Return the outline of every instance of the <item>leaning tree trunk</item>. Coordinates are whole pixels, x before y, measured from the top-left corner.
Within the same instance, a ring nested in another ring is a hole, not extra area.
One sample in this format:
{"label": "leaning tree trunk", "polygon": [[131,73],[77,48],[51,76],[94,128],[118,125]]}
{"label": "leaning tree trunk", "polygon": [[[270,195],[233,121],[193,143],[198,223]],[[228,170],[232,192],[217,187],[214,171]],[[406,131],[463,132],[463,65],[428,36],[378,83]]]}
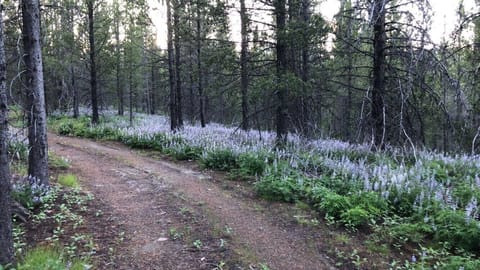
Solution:
{"label": "leaning tree trunk", "polygon": [[287,67],[287,50],[285,33],[286,23],[286,0],[276,0],[274,3],[275,7],[276,25],[276,36],[277,40],[276,45],[276,54],[277,58],[276,62],[277,70],[277,95],[278,99],[276,131],[277,146],[282,147],[286,144],[287,136],[287,121],[288,113],[287,90],[285,82],[284,83]]}
{"label": "leaning tree trunk", "polygon": [[26,68],[26,73],[25,73],[27,93],[28,127],[29,150],[28,171],[29,175],[38,178],[42,184],[48,185],[48,154],[47,133],[43,74],[41,45],[40,28],[40,13],[38,0],[23,0],[22,5],[23,31],[24,57],[24,61]]}
{"label": "leaning tree trunk", "polygon": [[90,79],[91,95],[92,117],[92,123],[96,125],[99,121],[98,105],[97,86],[97,81],[96,58],[95,44],[94,31],[94,0],[88,0],[87,4],[88,16],[88,29],[89,43],[90,49],[89,47],[90,65]]}
{"label": "leaning tree trunk", "polygon": [[0,252],[0,265],[6,265],[14,262],[14,253],[12,231],[12,225],[10,201],[10,176],[7,153],[7,131],[8,127],[7,116],[7,112],[6,79],[6,67],[4,47],[3,24],[3,9],[0,4]]}
{"label": "leaning tree trunk", "polygon": [[372,18],[375,21],[374,26],[374,38],[373,42],[374,48],[373,78],[372,99],[372,110],[371,114],[373,125],[373,133],[375,146],[380,149],[384,147],[384,142],[385,126],[384,122],[385,112],[384,98],[385,90],[385,77],[386,61],[385,48],[386,42],[385,19],[385,7],[384,5],[385,1],[379,0],[375,0]]}

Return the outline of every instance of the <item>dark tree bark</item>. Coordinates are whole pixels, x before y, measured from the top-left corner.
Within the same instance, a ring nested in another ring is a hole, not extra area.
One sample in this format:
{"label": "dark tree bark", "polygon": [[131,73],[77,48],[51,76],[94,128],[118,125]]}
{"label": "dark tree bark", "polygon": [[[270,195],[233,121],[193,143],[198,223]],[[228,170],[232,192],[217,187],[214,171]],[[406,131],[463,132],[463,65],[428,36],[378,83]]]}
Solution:
{"label": "dark tree bark", "polygon": [[241,52],[240,57],[241,89],[241,94],[242,116],[242,123],[241,125],[242,129],[246,131],[250,128],[248,116],[248,88],[249,84],[248,57],[248,31],[249,21],[247,12],[245,4],[245,0],[240,0],[240,7],[241,29]]}
{"label": "dark tree bark", "polygon": [[155,95],[156,89],[156,75],[155,71],[159,68],[153,63],[152,62],[150,73],[151,71],[151,84],[150,97],[151,103],[150,114],[153,115],[156,113],[156,105],[157,107],[156,100],[156,93]]}
{"label": "dark tree bark", "polygon": [[[189,105],[187,109],[188,111],[190,123],[193,124],[195,123],[196,115],[196,96],[195,92],[196,88],[196,82],[194,78],[195,64],[195,49],[193,45],[192,44],[188,46],[189,48],[189,64],[188,68],[189,78],[189,92],[188,103]],[[191,19],[189,22],[191,27],[192,21],[191,23]]]}
{"label": "dark tree bark", "polygon": [[345,140],[352,141],[352,125],[353,127],[352,115],[353,107],[352,109],[353,101],[352,103],[353,95],[353,80],[354,72],[353,74],[354,60],[354,49],[351,44],[354,42],[352,37],[353,33],[353,15],[352,8],[350,0],[344,0],[341,2],[342,20],[342,25],[345,29],[339,29],[341,35],[343,34],[346,41],[342,47],[343,52],[347,59],[345,86],[346,90],[346,95],[344,103],[343,114],[343,135]]}
{"label": "dark tree bark", "polygon": [[201,19],[200,4],[199,0],[197,0],[197,16],[196,20],[197,32],[196,40],[197,50],[197,59],[198,79],[198,83],[199,103],[200,117],[201,127],[206,127],[205,112],[205,99],[203,85],[203,81],[202,62],[201,57],[202,53],[202,49],[201,30],[202,32],[201,23]]}
{"label": "dark tree bark", "polygon": [[115,30],[115,40],[116,44],[115,48],[116,60],[116,83],[117,99],[118,99],[117,103],[118,115],[123,116],[124,114],[124,98],[123,87],[121,83],[121,55],[120,32],[120,24],[119,11],[115,10],[116,13],[114,18]]}
{"label": "dark tree bark", "polygon": [[182,89],[181,66],[181,57],[180,34],[180,15],[179,13],[180,5],[177,0],[176,3],[173,16],[174,22],[174,29],[175,33],[174,38],[175,60],[175,74],[176,78],[175,89],[175,105],[177,121],[177,128],[181,128],[183,127],[182,96]]}
{"label": "dark tree bark", "polygon": [[277,113],[276,134],[277,146],[281,147],[285,145],[287,138],[287,126],[288,108],[286,83],[284,82],[287,68],[287,43],[285,35],[286,21],[286,0],[274,0],[274,12],[276,20],[276,36],[277,40],[276,45],[276,49],[277,87],[277,94],[278,102]]}
{"label": "dark tree bark", "polygon": [[132,61],[129,61],[128,65],[129,65],[128,79],[129,91],[129,120],[130,126],[133,126],[133,110],[134,110],[133,106],[134,100],[133,102],[134,96],[134,86],[132,70],[133,70],[132,63]]}
{"label": "dark tree bark", "polygon": [[[310,121],[307,100],[309,99],[307,86],[310,79],[310,65],[309,61],[310,53],[310,39],[309,35],[305,29],[303,35],[303,39],[305,43],[302,47],[301,52],[302,56],[301,77],[303,83],[302,87],[303,92],[302,103],[302,117],[301,117],[303,132],[304,134],[309,135],[311,129],[309,121]],[[303,25],[305,28],[309,25],[311,17],[311,0],[302,0],[300,13]]]}
{"label": "dark tree bark", "polygon": [[386,44],[385,17],[385,1],[381,0],[376,0],[374,3],[372,18],[374,21],[374,33],[373,48],[374,52],[373,73],[372,104],[371,103],[372,109],[371,115],[373,127],[374,144],[380,149],[384,147],[384,141],[385,127],[384,123],[385,107],[384,101],[385,89],[385,79],[386,59],[385,48]]}
{"label": "dark tree bark", "polygon": [[173,37],[173,30],[171,8],[171,4],[170,0],[166,0],[167,12],[167,49],[168,59],[169,81],[169,87],[170,91],[169,98],[170,120],[170,128],[173,132],[178,129],[178,125],[176,111],[177,113],[176,106],[176,96],[175,79],[174,60]]}
{"label": "dark tree bark", "polygon": [[96,57],[94,20],[94,0],[87,0],[88,24],[88,32],[89,40],[90,72],[91,102],[92,110],[92,123],[96,125],[99,121],[98,105],[97,86],[97,78],[96,61]]}
{"label": "dark tree bark", "polygon": [[73,116],[74,118],[78,118],[79,116],[79,95],[78,90],[76,85],[75,74],[75,69],[73,64],[71,64],[70,68],[71,84],[73,95]]}
{"label": "dark tree bark", "polygon": [[6,90],[6,66],[4,46],[3,25],[3,8],[0,3],[0,252],[0,265],[6,265],[14,262],[14,253],[12,231],[11,205],[10,192],[11,188],[10,181],[10,176],[9,165],[7,154],[7,138],[8,124],[7,120],[8,110]]}
{"label": "dark tree bark", "polygon": [[44,88],[40,28],[40,12],[38,0],[23,0],[22,5],[23,31],[24,59],[26,70],[25,74],[27,91],[27,107],[29,149],[28,172],[30,176],[38,178],[42,184],[48,185],[48,154],[47,133]]}

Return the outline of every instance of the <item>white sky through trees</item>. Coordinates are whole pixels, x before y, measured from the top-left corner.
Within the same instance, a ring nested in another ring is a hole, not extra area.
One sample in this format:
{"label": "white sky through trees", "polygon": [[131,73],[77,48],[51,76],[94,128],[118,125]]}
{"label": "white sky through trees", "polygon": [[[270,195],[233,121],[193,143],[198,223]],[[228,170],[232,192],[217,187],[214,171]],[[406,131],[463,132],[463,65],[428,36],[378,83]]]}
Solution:
{"label": "white sky through trees", "polygon": [[[441,41],[445,34],[447,40],[451,32],[454,31],[457,23],[457,12],[459,4],[461,0],[429,0],[433,10],[432,24],[430,34],[433,41],[438,44]],[[162,49],[166,49],[166,32],[167,34],[166,23],[165,6],[161,4],[162,0],[150,0],[151,15],[157,31],[158,44]],[[340,1],[338,0],[322,0],[319,9],[327,21],[332,21],[334,16],[339,11]],[[240,40],[240,17],[236,9],[231,11],[230,19],[231,27],[231,38],[238,43]],[[473,12],[475,8],[475,0],[463,0],[466,13]],[[238,1],[234,1],[236,5],[239,5]],[[267,16],[271,16],[269,13]]]}

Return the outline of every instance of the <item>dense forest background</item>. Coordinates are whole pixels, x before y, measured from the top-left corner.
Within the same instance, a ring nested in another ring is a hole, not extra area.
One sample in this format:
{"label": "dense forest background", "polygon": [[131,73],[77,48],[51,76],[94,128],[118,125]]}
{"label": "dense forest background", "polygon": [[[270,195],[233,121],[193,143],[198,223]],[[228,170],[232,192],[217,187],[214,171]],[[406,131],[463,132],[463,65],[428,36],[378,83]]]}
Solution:
{"label": "dense forest background", "polygon": [[[441,43],[434,43],[430,36],[430,28],[444,26],[432,25],[432,9],[427,1],[393,0],[340,0],[340,9],[333,22],[326,22],[315,0],[267,0],[247,1],[167,0],[162,2],[162,10],[152,10],[148,1],[94,0],[46,0],[40,2],[45,94],[47,112],[70,111],[77,117],[81,107],[91,108],[92,122],[98,122],[102,110],[115,109],[120,115],[137,112],[170,115],[173,131],[187,122],[205,126],[209,121],[235,125],[245,130],[258,129],[276,130],[279,142],[291,131],[309,137],[331,137],[352,142],[370,142],[379,149],[389,144],[405,147],[423,147],[448,152],[480,152],[480,108],[480,20],[478,9],[480,2],[476,0],[477,10],[466,10],[461,0],[458,6],[454,32],[446,34]],[[5,45],[7,65],[9,104],[24,107],[25,98],[21,38],[21,18],[17,1],[3,1],[5,12]],[[166,13],[167,49],[159,49],[154,23],[151,17]],[[241,33],[232,33],[230,18],[231,13],[240,13]],[[232,36],[241,36],[241,42],[235,42]]]}

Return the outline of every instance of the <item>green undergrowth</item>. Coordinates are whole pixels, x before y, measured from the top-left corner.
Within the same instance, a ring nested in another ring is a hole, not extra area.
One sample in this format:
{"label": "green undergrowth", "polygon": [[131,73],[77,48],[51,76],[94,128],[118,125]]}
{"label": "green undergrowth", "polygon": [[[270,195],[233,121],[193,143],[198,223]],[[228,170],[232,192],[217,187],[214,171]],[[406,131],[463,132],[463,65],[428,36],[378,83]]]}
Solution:
{"label": "green undergrowth", "polygon": [[[95,252],[95,246],[91,234],[75,232],[85,224],[83,215],[88,209],[88,202],[93,200],[93,196],[83,192],[78,188],[71,188],[71,184],[67,190],[63,185],[53,184],[49,187],[39,185],[27,180],[17,180],[12,193],[14,199],[25,207],[31,213],[26,223],[15,221],[13,229],[15,254],[18,262],[17,266],[11,269],[91,269],[91,257]],[[49,230],[44,230],[34,233],[35,228],[52,228]],[[33,242],[27,242],[26,234],[30,240],[34,238]]]}
{"label": "green undergrowth", "polygon": [[35,249],[29,250],[19,262],[15,269],[20,270],[44,269],[53,270],[64,270],[68,269],[73,270],[81,270],[90,269],[91,267],[89,264],[88,260],[84,260],[76,258],[70,259],[67,255],[63,253],[62,248],[54,247],[36,247]]}
{"label": "green undergrowth", "polygon": [[91,125],[91,117],[83,116],[75,119],[67,117],[61,116],[56,117],[50,117],[48,123],[50,128],[52,129],[60,135],[67,136],[74,136],[95,139],[114,140],[118,140],[118,131],[113,128],[107,127],[104,125]]}
{"label": "green undergrowth", "polygon": [[0,269],[55,269],[92,269],[91,256],[95,254],[95,246],[92,235],[84,231],[85,222],[84,215],[88,210],[89,201],[93,200],[93,196],[81,190],[76,176],[67,172],[70,162],[65,158],[49,152],[49,164],[51,176],[50,186],[42,185],[37,179],[20,175],[26,175],[27,149],[24,142],[20,142],[23,146],[14,147],[15,151],[8,152],[13,175],[12,180],[12,185],[11,197],[28,211],[29,215],[22,214],[14,216],[13,232],[14,248],[17,264],[13,266],[4,267]]}
{"label": "green undergrowth", "polygon": [[72,188],[78,188],[79,186],[78,180],[75,174],[59,174],[57,180],[58,184],[59,184],[62,186]]}
{"label": "green undergrowth", "polygon": [[[299,152],[290,145],[281,155],[274,151],[258,150],[243,152],[230,148],[195,146],[179,135],[168,133],[143,134],[123,132],[118,129],[101,126],[90,128],[88,118],[72,119],[60,118],[49,122],[59,134],[99,139],[117,140],[133,148],[154,150],[178,160],[188,160],[197,161],[202,168],[226,172],[229,179],[235,180],[254,181],[254,189],[259,196],[267,200],[291,203],[304,203],[325,219],[326,223],[354,233],[364,232],[372,248],[382,248],[382,252],[390,253],[401,253],[406,249],[410,254],[402,254],[403,261],[390,261],[390,269],[478,269],[480,251],[480,223],[474,212],[466,214],[470,206],[476,210],[480,201],[479,173],[477,167],[460,159],[448,162],[435,158],[426,158],[420,161],[414,156],[406,154],[375,152],[356,149],[343,148],[321,152]],[[353,163],[366,163],[370,169],[391,170],[402,168],[419,170],[419,174],[411,175],[405,186],[390,184],[393,180],[383,181],[389,185],[382,188],[372,188],[380,183],[380,179],[363,179],[361,173],[355,174],[345,168],[335,169],[331,162],[344,162],[349,167]],[[431,189],[441,186],[443,191],[435,194]],[[443,199],[448,203],[441,203]],[[364,263],[360,260],[355,263]]]}

